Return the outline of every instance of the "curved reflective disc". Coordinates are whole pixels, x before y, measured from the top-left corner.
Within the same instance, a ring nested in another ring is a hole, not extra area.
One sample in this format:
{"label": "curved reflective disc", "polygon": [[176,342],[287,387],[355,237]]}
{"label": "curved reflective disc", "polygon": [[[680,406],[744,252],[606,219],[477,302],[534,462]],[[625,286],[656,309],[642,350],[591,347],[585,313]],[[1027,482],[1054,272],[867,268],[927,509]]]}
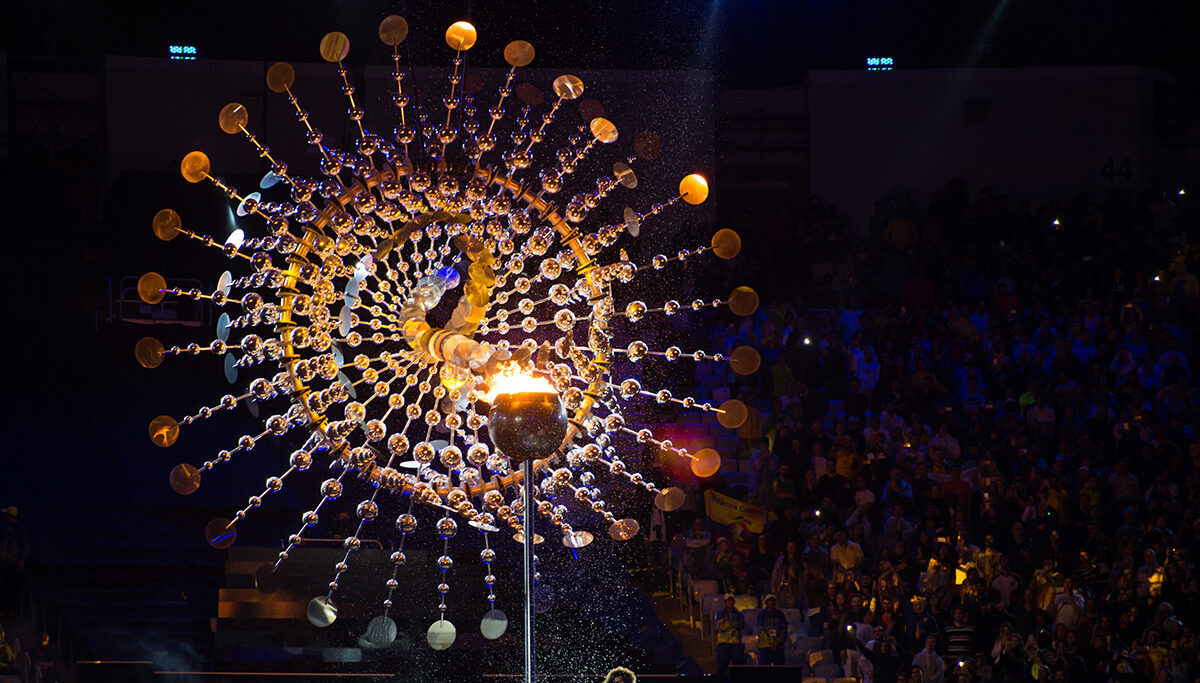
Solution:
{"label": "curved reflective disc", "polygon": [[729,307],[732,312],[740,317],[745,317],[751,315],[757,310],[759,303],[759,298],[756,291],[749,287],[741,286],[732,291],[729,297]]}
{"label": "curved reflective disc", "polygon": [[381,260],[387,257],[395,247],[395,240],[389,237],[380,241],[378,247],[373,255],[376,260]]}
{"label": "curved reflective disc", "polygon": [[563,545],[569,548],[582,548],[592,543],[594,539],[594,535],[586,530],[581,530],[565,534],[562,539]]}
{"label": "curved reflective disc", "polygon": [[734,349],[730,356],[730,361],[732,369],[739,375],[744,376],[752,374],[758,370],[761,365],[761,357],[757,350],[747,345],[743,345]]}
{"label": "curved reflective disc", "polygon": [[640,531],[640,525],[635,519],[629,518],[626,518],[615,521],[610,527],[608,532],[609,536],[615,540],[622,541],[628,540],[634,537]]}
{"label": "curved reflective disc", "polygon": [[719,408],[718,421],[723,427],[730,429],[735,429],[741,426],[747,418],[748,414],[748,410],[745,404],[737,399],[731,399],[722,403]]}
{"label": "curved reflective disc", "polygon": [[691,470],[697,476],[703,478],[711,477],[719,471],[721,463],[721,459],[719,453],[715,450],[711,448],[703,448],[694,454],[694,458],[691,462]]}
{"label": "curved reflective disc", "polygon": [[339,372],[337,378],[345,388],[351,399],[357,399],[357,391],[354,384],[346,374],[342,372]]}
{"label": "curved reflective disc", "polygon": [[242,130],[248,121],[248,112],[244,106],[236,102],[232,102],[224,106],[219,114],[219,126],[224,133],[231,134],[235,134]]}
{"label": "curved reflective disc", "polygon": [[230,234],[225,241],[225,245],[231,245],[238,249],[240,249],[245,240],[244,230],[238,229],[234,229]]}
{"label": "curved reflective disc", "polygon": [[232,546],[236,540],[237,535],[237,531],[236,527],[232,526],[230,520],[223,518],[215,518],[208,523],[205,529],[205,537],[208,544],[212,547],[219,550],[225,550]]}
{"label": "curved reflective disc", "polygon": [[508,623],[508,619],[505,613],[498,609],[492,609],[483,615],[480,628],[481,634],[486,638],[490,640],[495,640],[503,636],[507,629]]}
{"label": "curved reflective disc", "polygon": [[526,66],[533,61],[535,54],[534,47],[529,42],[521,40],[516,40],[509,43],[504,50],[504,58],[507,63],[515,67],[522,67]]}
{"label": "curved reflective disc", "polygon": [[679,187],[679,192],[685,202],[692,205],[697,205],[703,203],[707,198],[709,191],[707,180],[699,174],[690,174],[681,180]]}
{"label": "curved reflective disc", "polygon": [[740,252],[741,244],[740,237],[736,231],[726,228],[716,232],[712,238],[711,245],[714,252],[719,258],[726,260],[732,259]]}
{"label": "curved reflective disc", "polygon": [[[514,540],[520,543],[524,543],[524,536],[522,531],[517,531],[513,536]],[[542,535],[535,532],[534,541],[535,546],[544,542],[544,538]]]}
{"label": "curved reflective disc", "polygon": [[445,39],[448,46],[452,49],[460,51],[470,49],[475,43],[477,39],[477,32],[475,28],[471,23],[464,21],[458,21],[453,24],[446,30]]}
{"label": "curved reflective disc", "polygon": [[658,493],[654,502],[655,506],[660,510],[666,512],[674,511],[682,507],[686,497],[685,492],[679,488],[673,486],[665,489]]}
{"label": "curved reflective disc", "polygon": [[225,354],[223,363],[224,375],[228,383],[235,384],[238,378],[238,369],[236,364],[236,360],[233,355],[229,353]]}
{"label": "curved reflective disc", "polygon": [[395,641],[398,631],[396,623],[389,617],[383,615],[373,618],[368,624],[365,635],[367,640],[378,647],[383,647],[390,644]]}
{"label": "curved reflective disc", "polygon": [[181,495],[189,495],[195,492],[199,488],[201,481],[201,476],[197,468],[187,463],[182,463],[172,468],[169,478],[169,482],[172,489],[177,493]]}
{"label": "curved reflective disc", "polygon": [[222,313],[218,319],[216,327],[216,338],[222,341],[228,341],[230,332],[231,318],[228,313]]}
{"label": "curved reflective disc", "polygon": [[386,45],[394,47],[400,43],[406,38],[409,28],[407,22],[402,16],[396,15],[389,15],[382,20],[378,28],[378,34],[381,41]]}
{"label": "curved reflective disc", "polygon": [[260,189],[268,189],[279,183],[282,179],[282,177],[272,172],[268,171],[260,181],[259,185]]}
{"label": "curved reflective disc", "polygon": [[181,173],[186,180],[191,183],[197,183],[205,179],[211,169],[210,162],[206,154],[200,151],[194,151],[187,154],[181,162]]}
{"label": "curved reflective disc", "polygon": [[637,212],[632,207],[626,207],[623,216],[626,228],[630,235],[634,237],[638,237],[640,233],[640,218]]}
{"label": "curved reflective disc", "polygon": [[135,357],[137,361],[142,367],[150,369],[159,367],[164,362],[164,348],[161,342],[155,338],[151,337],[144,337],[138,341],[135,347]]}
{"label": "curved reflective disc", "polygon": [[289,63],[283,62],[278,62],[269,67],[266,77],[266,81],[270,90],[277,93],[283,93],[293,85],[295,77],[295,73],[293,68]]}
{"label": "curved reflective disc", "polygon": [[320,43],[319,50],[321,57],[326,61],[332,63],[340,62],[347,56],[350,47],[348,37],[343,33],[335,31],[327,34],[323,37]]}
{"label": "curved reflective disc", "polygon": [[256,203],[261,202],[262,194],[256,191],[247,195],[238,206],[235,213],[240,217],[246,216],[254,212],[248,206],[249,200],[253,199]]}
{"label": "curved reflective disc", "polygon": [[165,292],[160,291],[166,287],[166,282],[162,275],[156,272],[148,272],[139,279],[137,286],[139,296],[143,302],[153,305],[161,302],[165,296]]}
{"label": "curved reflective disc", "polygon": [[420,469],[422,464],[418,461],[414,460],[404,461],[398,464],[397,467],[405,469],[409,469],[416,470]]}
{"label": "curved reflective disc", "polygon": [[217,283],[217,290],[222,292],[223,294],[228,295],[232,286],[233,278],[231,271],[224,271],[219,277]]}
{"label": "curved reflective disc", "polygon": [[498,532],[500,528],[477,520],[472,520],[467,523],[473,527],[485,532]]}
{"label": "curved reflective disc", "polygon": [[555,92],[560,98],[567,99],[575,99],[584,92],[584,85],[581,79],[576,76],[568,74],[564,74],[555,79],[553,83],[553,88]]}
{"label": "curved reflective disc", "polygon": [[591,120],[589,124],[589,128],[595,139],[603,144],[608,144],[617,140],[619,135],[618,130],[612,122],[602,117],[596,117]]}
{"label": "curved reflective disc", "polygon": [[181,225],[181,219],[178,213],[173,210],[169,209],[163,209],[156,213],[152,221],[152,228],[155,234],[160,240],[169,241],[178,236]]}
{"label": "curved reflective disc", "polygon": [[277,592],[282,586],[282,576],[280,570],[272,563],[264,563],[256,567],[254,575],[255,579],[255,587],[260,593],[267,594],[271,594]]}
{"label": "curved reflective disc", "polygon": [[260,409],[258,403],[251,397],[247,397],[244,402],[247,409],[253,417],[258,418],[260,415]]}
{"label": "curved reflective disc", "polygon": [[325,596],[318,596],[310,600],[306,609],[306,618],[312,625],[321,628],[327,627],[336,621],[338,613],[338,607],[331,599]]}
{"label": "curved reflective disc", "polygon": [[344,366],[344,355],[340,346],[336,342],[331,345],[330,350],[336,365],[339,368]]}
{"label": "curved reflective disc", "polygon": [[150,423],[149,428],[149,434],[151,439],[154,444],[160,447],[168,447],[174,444],[178,438],[180,430],[177,421],[172,417],[165,415],[156,416]]}
{"label": "curved reflective disc", "polygon": [[454,625],[450,622],[443,619],[433,623],[429,628],[427,632],[427,641],[431,648],[435,650],[444,650],[450,647],[454,643],[456,636],[456,630]]}
{"label": "curved reflective disc", "polygon": [[338,317],[338,329],[341,336],[346,336],[350,331],[352,319],[352,314],[350,306],[346,305],[341,310]]}
{"label": "curved reflective disc", "polygon": [[637,178],[636,174],[630,166],[623,162],[618,162],[613,165],[613,172],[616,179],[622,186],[629,189],[633,189],[637,187]]}

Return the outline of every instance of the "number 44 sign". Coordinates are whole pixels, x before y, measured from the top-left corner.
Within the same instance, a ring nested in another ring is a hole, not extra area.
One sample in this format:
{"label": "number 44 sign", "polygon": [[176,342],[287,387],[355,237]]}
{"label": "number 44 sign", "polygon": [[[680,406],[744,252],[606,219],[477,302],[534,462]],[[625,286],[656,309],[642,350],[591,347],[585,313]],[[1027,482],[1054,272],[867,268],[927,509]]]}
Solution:
{"label": "number 44 sign", "polygon": [[1127,183],[1132,181],[1131,161],[1129,156],[1125,155],[1111,155],[1102,158],[1099,167],[1099,176],[1108,183]]}

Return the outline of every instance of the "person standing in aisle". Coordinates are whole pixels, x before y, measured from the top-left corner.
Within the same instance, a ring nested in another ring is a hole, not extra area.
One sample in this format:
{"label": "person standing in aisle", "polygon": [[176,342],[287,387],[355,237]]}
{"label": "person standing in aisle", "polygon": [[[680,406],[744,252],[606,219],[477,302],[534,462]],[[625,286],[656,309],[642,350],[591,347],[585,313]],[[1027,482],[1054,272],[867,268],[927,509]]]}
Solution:
{"label": "person standing in aisle", "polygon": [[731,664],[742,664],[745,660],[745,655],[742,637],[746,627],[745,617],[735,606],[735,595],[728,592],[724,597],[724,608],[715,615],[715,630],[717,638],[717,670],[718,680],[723,682],[728,680],[728,669]]}
{"label": "person standing in aisle", "polygon": [[788,626],[785,614],[776,606],[777,600],[775,594],[767,594],[763,600],[764,607],[760,612],[757,618],[759,661],[760,665],[783,665],[785,661],[785,647],[787,642]]}

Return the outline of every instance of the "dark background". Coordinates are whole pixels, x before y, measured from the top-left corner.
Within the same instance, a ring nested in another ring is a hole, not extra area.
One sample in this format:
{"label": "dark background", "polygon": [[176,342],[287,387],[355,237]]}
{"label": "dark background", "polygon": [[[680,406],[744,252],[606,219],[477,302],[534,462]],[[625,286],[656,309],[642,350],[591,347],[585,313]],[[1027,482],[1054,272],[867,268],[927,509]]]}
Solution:
{"label": "dark background", "polygon": [[[145,270],[140,264],[176,249],[146,238],[138,244],[113,238],[132,210],[150,215],[168,199],[190,201],[175,171],[108,176],[105,100],[80,91],[78,101],[44,96],[22,85],[23,73],[55,74],[103,91],[103,57],[112,55],[163,58],[170,44],[196,45],[200,59],[314,61],[316,44],[327,31],[342,30],[364,49],[352,58],[379,64],[388,56],[373,34],[382,15],[406,15],[411,28],[406,50],[415,66],[445,66],[442,29],[454,20],[469,18],[481,29],[475,54],[495,54],[510,38],[526,38],[537,46],[539,68],[711,69],[718,94],[736,88],[803,85],[809,68],[861,69],[867,56],[893,56],[900,68],[1116,65],[1135,64],[1164,68],[1195,89],[1194,33],[1200,22],[1200,3],[1004,0],[1000,2],[921,1],[911,2],[766,1],[598,2],[559,1],[419,2],[178,3],[6,2],[0,9],[0,51],[6,53],[7,129],[0,178],[6,200],[0,221],[5,247],[4,399],[0,416],[5,445],[0,481],[0,505],[17,504],[36,533],[40,559],[59,568],[45,577],[50,588],[102,583],[103,567],[138,560],[151,567],[166,553],[170,563],[202,569],[176,581],[155,574],[150,600],[200,602],[215,596],[213,569],[224,557],[197,542],[204,520],[227,510],[228,498],[245,496],[278,467],[267,454],[287,454],[287,443],[256,451],[222,477],[244,478],[244,486],[205,490],[183,507],[165,485],[165,472],[177,461],[199,462],[257,424],[244,412],[226,418],[222,430],[165,457],[146,445],[145,424],[157,412],[177,415],[226,390],[215,363],[146,373],[132,361],[132,344],[146,330],[105,322],[111,313],[112,283]],[[306,500],[285,496],[246,540],[266,545],[292,530]],[[112,609],[103,605],[70,625],[80,636],[101,628]],[[739,202],[735,193],[713,189],[719,215],[729,217]],[[157,330],[167,345],[198,339],[191,329]],[[146,145],[173,144],[147,130]],[[716,153],[721,164],[723,121],[718,121]],[[312,497],[318,475],[303,488]]]}

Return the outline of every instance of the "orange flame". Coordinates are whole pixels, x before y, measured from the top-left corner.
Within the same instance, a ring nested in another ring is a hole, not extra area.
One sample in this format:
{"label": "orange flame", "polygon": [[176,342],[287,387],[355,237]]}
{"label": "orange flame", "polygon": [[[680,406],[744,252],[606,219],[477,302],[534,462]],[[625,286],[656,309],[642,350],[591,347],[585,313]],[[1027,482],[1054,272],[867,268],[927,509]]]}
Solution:
{"label": "orange flame", "polygon": [[553,384],[545,377],[532,375],[524,371],[518,363],[512,362],[502,364],[497,371],[487,378],[489,389],[482,399],[491,403],[497,395],[504,394],[529,393],[557,393]]}

